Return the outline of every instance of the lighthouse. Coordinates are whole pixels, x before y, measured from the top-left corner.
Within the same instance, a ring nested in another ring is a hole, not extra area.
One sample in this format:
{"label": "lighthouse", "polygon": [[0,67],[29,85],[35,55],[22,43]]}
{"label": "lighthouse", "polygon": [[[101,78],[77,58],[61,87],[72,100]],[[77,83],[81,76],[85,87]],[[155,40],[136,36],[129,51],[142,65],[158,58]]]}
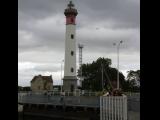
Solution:
{"label": "lighthouse", "polygon": [[78,13],[74,6],[74,5],[71,0],[64,12],[64,14],[66,17],[66,25],[65,42],[65,58],[64,71],[63,86],[63,90],[66,91],[72,92],[76,90],[77,89],[77,85],[76,68],[76,17]]}

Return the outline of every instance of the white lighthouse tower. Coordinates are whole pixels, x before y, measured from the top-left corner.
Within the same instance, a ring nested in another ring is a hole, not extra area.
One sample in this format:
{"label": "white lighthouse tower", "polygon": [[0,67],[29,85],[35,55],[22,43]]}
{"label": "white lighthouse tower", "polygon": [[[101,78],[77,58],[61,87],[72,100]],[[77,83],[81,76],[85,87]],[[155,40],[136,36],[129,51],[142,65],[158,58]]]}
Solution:
{"label": "white lighthouse tower", "polygon": [[77,85],[76,68],[76,17],[78,13],[76,9],[74,8],[74,4],[70,1],[64,13],[66,17],[66,27],[65,44],[65,60],[64,71],[63,86],[63,90],[65,91],[69,91],[73,92],[76,88],[77,90]]}

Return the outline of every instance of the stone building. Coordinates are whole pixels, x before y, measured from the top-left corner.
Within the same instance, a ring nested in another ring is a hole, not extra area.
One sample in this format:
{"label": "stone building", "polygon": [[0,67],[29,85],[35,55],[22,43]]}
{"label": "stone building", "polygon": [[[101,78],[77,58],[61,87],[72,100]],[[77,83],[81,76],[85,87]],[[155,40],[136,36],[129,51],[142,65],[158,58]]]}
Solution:
{"label": "stone building", "polygon": [[53,81],[52,76],[47,76],[37,75],[39,76],[34,76],[34,77],[31,81],[31,90],[34,91],[44,91],[53,90]]}

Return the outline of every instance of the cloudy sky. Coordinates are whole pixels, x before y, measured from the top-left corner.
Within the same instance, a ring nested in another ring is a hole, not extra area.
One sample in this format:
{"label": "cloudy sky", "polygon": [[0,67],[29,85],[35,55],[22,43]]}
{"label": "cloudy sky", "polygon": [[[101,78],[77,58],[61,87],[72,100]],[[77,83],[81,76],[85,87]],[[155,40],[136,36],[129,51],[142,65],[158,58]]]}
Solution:
{"label": "cloudy sky", "polygon": [[[120,45],[120,71],[126,76],[126,71],[131,70],[135,70],[140,69],[140,0],[73,0],[78,11],[77,21],[77,25],[76,34],[77,44],[80,43],[84,45],[83,52],[83,63],[89,63],[95,60],[99,57],[104,57],[112,59],[112,67],[117,67],[117,61],[116,46],[112,46],[114,42],[118,43],[121,39],[124,43]],[[54,84],[60,84],[61,74],[61,68],[62,61],[64,59],[65,27],[65,21],[64,10],[69,0],[18,0],[18,84],[22,86],[30,86],[30,81],[34,76],[39,74],[46,75],[52,75],[54,80]],[[77,47],[77,69],[78,67],[78,45]]]}

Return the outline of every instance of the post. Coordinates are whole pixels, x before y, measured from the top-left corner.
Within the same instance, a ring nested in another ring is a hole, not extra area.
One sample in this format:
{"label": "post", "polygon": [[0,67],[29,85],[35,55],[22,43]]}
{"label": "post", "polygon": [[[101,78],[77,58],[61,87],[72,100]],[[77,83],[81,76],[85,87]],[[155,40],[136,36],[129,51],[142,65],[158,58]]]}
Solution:
{"label": "post", "polygon": [[62,62],[61,64],[61,94],[62,92]]}
{"label": "post", "polygon": [[102,92],[103,90],[103,64],[101,64],[101,68],[102,74]]}
{"label": "post", "polygon": [[[119,89],[119,49],[120,45],[123,41],[122,40],[118,43],[117,48],[117,89]],[[116,43],[112,44],[115,45],[116,45]]]}
{"label": "post", "polygon": [[102,101],[102,96],[100,96],[100,120],[103,120],[102,116],[103,114],[102,115],[103,110],[102,112],[103,109],[102,106],[103,108]]}
{"label": "post", "polygon": [[119,47],[120,43],[117,48],[117,89],[119,89]]}

